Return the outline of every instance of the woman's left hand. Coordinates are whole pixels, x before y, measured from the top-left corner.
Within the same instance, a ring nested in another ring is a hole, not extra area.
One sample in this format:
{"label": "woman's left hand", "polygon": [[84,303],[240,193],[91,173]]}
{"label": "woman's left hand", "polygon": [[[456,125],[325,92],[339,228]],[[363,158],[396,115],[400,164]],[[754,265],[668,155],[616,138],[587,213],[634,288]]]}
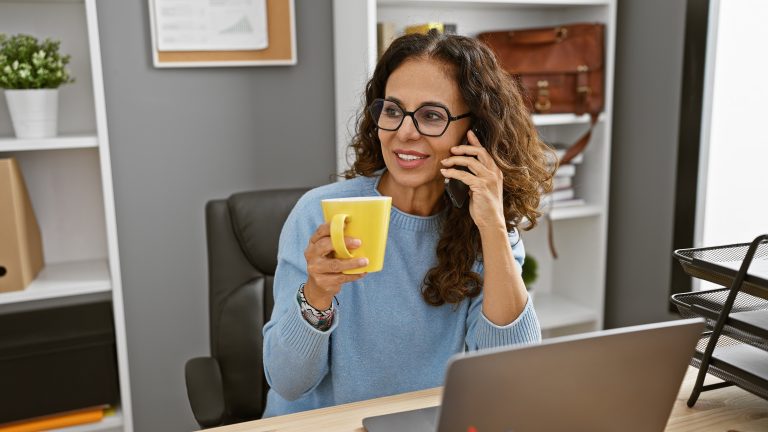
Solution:
{"label": "woman's left hand", "polygon": [[[468,144],[451,147],[452,156],[441,161],[444,167],[441,171],[444,177],[460,180],[470,187],[469,196],[470,214],[479,230],[487,228],[500,228],[506,230],[503,208],[503,174],[496,164],[492,157],[479,141],[476,135],[471,130],[467,132]],[[456,166],[466,166],[470,172],[455,169]]]}

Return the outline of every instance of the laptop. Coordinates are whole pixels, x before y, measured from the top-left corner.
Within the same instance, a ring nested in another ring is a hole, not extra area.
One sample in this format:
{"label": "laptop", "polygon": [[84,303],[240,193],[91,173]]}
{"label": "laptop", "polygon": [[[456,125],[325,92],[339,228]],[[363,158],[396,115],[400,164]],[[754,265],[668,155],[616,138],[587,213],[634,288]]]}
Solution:
{"label": "laptop", "polygon": [[441,432],[495,432],[598,431],[651,432],[664,430],[696,344],[704,328],[704,319],[690,319],[621,328],[550,339],[540,344],[483,351],[456,355],[448,364],[441,406],[366,418],[362,424],[368,432],[410,431]]}

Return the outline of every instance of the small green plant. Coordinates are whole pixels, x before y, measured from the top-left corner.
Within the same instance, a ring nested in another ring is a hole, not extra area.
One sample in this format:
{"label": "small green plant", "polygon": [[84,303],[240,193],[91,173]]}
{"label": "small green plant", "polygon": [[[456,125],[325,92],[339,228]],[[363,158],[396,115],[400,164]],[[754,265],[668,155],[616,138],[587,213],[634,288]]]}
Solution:
{"label": "small green plant", "polygon": [[64,84],[75,82],[66,68],[70,59],[70,55],[63,55],[59,54],[60,41],[46,39],[41,42],[33,36],[21,34],[9,37],[5,34],[0,33],[0,87],[7,89],[54,89]]}
{"label": "small green plant", "polygon": [[538,263],[536,259],[531,255],[526,255],[522,269],[521,276],[525,285],[527,289],[530,289],[532,284],[537,280],[538,276]]}

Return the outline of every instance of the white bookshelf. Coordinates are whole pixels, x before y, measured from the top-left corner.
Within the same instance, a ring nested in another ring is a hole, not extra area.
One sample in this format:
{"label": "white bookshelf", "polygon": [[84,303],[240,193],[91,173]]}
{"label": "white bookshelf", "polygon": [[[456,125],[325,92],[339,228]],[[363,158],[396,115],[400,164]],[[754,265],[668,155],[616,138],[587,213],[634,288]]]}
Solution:
{"label": "white bookshelf", "polygon": [[62,429],[66,431],[112,431],[131,432],[133,428],[128,361],[109,145],[96,8],[98,0],[0,0],[0,31],[9,34],[23,33],[60,40],[62,53],[71,55],[70,70],[77,81],[59,88],[59,133],[57,137],[44,139],[15,139],[5,100],[0,101],[0,158],[13,157],[17,159],[26,183],[43,238],[44,268],[34,281],[22,291],[0,293],[0,314],[57,307],[97,301],[109,301],[112,307],[120,398],[116,413],[109,415],[101,422]]}
{"label": "white bookshelf", "polygon": [[[538,27],[580,22],[601,22],[606,24],[605,93],[605,107],[599,118],[581,164],[577,166],[573,184],[578,198],[584,199],[585,205],[553,208],[550,214],[555,243],[559,258],[553,259],[548,249],[547,224],[543,219],[535,229],[523,232],[526,251],[538,259],[540,276],[535,285],[537,294],[534,300],[545,337],[602,329],[603,323],[609,182],[616,13],[616,0],[345,0],[333,0],[335,29],[344,29],[334,33],[337,164],[339,172],[348,166],[346,151],[354,130],[355,115],[361,108],[364,85],[372,72],[377,58],[376,23],[393,22],[398,33],[407,25],[431,22],[456,23],[459,35],[474,36],[483,31]],[[589,127],[589,115],[550,114],[531,117],[547,142],[573,143]]]}

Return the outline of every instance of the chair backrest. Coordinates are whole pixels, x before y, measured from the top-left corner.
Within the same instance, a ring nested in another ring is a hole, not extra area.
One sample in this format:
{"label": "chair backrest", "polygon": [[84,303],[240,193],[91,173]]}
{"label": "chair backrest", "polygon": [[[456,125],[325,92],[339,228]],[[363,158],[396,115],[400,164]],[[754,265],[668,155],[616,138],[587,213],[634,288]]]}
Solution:
{"label": "chair backrest", "polygon": [[211,354],[220,364],[228,423],[260,418],[265,406],[268,387],[263,373],[262,332],[264,324],[269,320],[273,306],[272,285],[277,263],[278,240],[284,222],[297,201],[308,189],[286,189],[247,192],[235,194],[225,200],[209,201],[206,206],[206,227],[208,251],[210,333]]}

